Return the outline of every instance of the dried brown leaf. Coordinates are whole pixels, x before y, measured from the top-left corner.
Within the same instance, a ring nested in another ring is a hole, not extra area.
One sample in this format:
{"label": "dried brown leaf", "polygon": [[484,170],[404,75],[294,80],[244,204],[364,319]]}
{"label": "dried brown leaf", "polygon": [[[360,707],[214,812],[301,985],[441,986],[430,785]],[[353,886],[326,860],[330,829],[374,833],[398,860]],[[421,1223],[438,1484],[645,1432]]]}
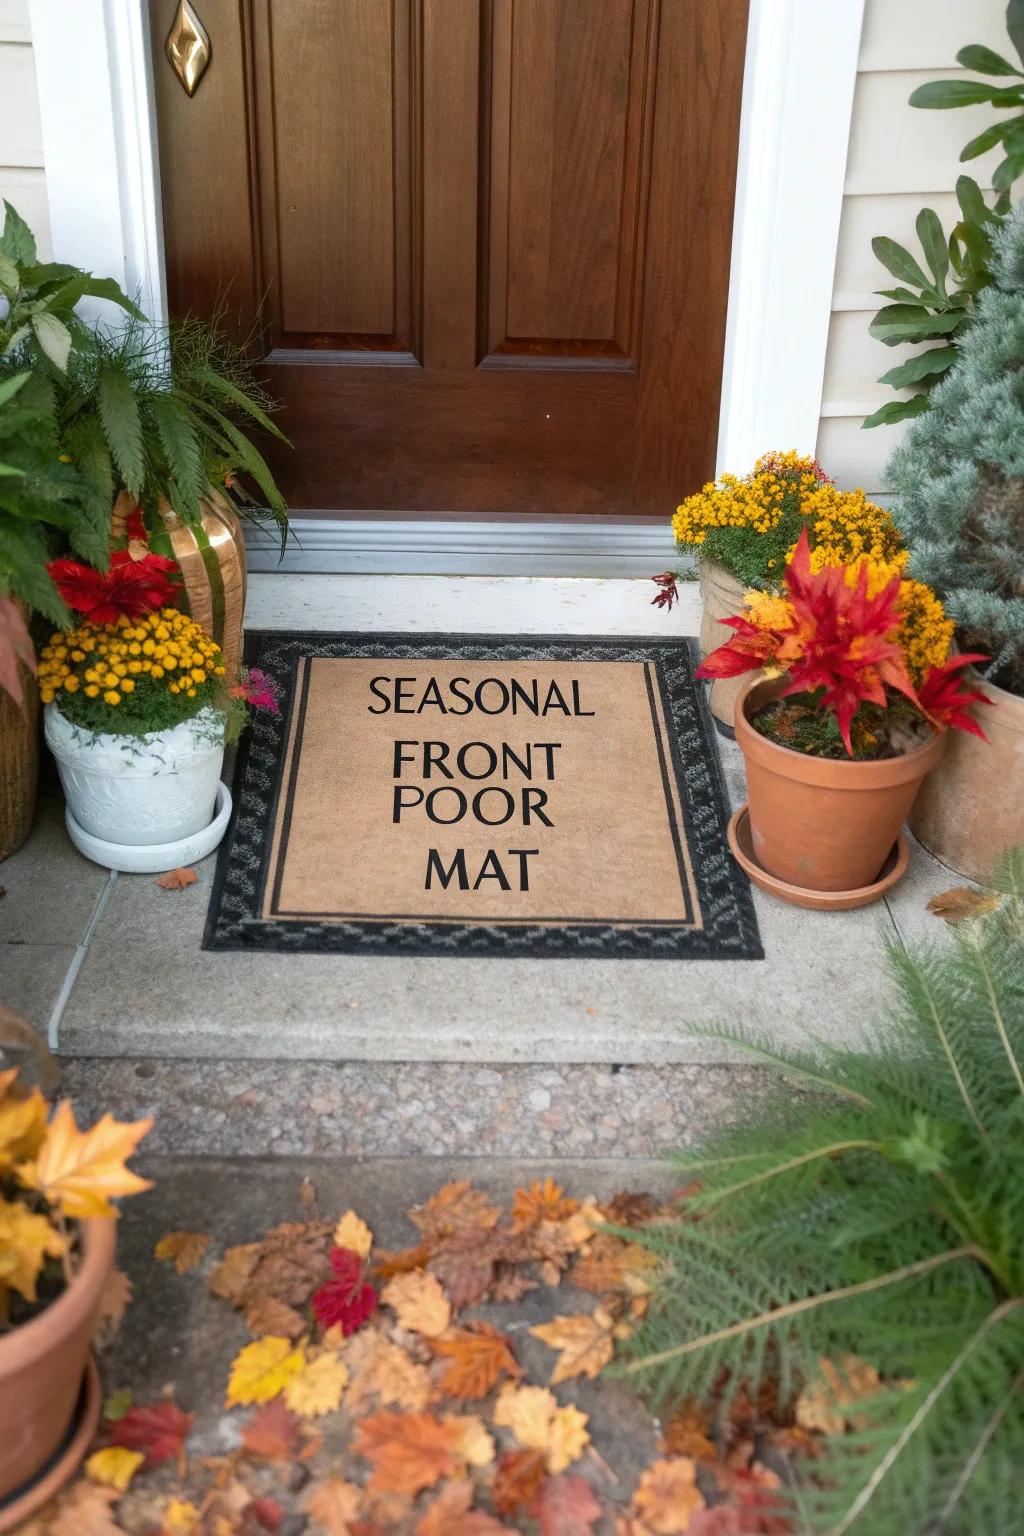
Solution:
{"label": "dried brown leaf", "polygon": [[177,1274],[186,1274],[199,1266],[213,1239],[208,1234],[188,1231],[172,1231],[161,1237],[154,1248],[154,1257],[157,1261],[173,1263]]}
{"label": "dried brown leaf", "polygon": [[927,904],[927,910],[952,925],[989,913],[999,906],[1001,899],[999,895],[965,887],[954,887],[931,898]]}
{"label": "dried brown leaf", "polygon": [[185,867],[177,867],[157,877],[152,883],[163,890],[171,891],[185,888],[198,882],[198,877],[194,869]]}

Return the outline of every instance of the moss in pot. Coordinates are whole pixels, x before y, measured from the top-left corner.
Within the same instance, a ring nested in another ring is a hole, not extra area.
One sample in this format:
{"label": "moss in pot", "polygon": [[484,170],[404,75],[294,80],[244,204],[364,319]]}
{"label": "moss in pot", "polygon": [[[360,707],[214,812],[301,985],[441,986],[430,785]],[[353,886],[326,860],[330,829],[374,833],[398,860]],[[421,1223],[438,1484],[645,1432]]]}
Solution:
{"label": "moss in pot", "polygon": [[746,764],[750,842],[757,867],[798,892],[834,892],[838,906],[844,894],[870,889],[893,847],[922,780],[942,755],[943,733],[950,727],[982,734],[970,710],[984,695],[963,685],[958,672],[978,657],[949,655],[952,628],[930,588],[904,579],[898,564],[861,559],[831,565],[813,555],[803,534],[776,594],[749,593],[747,614],[727,621],[735,636],[706,659],[697,675],[715,678],[760,673],[736,702],[736,733]]}

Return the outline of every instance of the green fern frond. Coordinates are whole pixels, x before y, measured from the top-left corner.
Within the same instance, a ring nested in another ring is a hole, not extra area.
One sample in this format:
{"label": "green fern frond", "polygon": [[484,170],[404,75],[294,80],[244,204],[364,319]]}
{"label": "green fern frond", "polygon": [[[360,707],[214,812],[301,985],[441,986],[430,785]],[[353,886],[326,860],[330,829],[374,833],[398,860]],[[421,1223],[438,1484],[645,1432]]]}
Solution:
{"label": "green fern frond", "polygon": [[145,458],[139,404],[128,375],[107,365],[100,370],[97,382],[97,408],[110,451],[128,491],[136,497],[141,493],[145,479]]}
{"label": "green fern frond", "polygon": [[1024,850],[1005,857],[997,877],[1009,898],[940,946],[910,952],[893,945],[888,959],[894,984],[885,1036],[857,1051],[824,1046],[791,1054],[754,1040],[759,1061],[776,1058],[780,1090],[767,1098],[758,1118],[715,1137],[701,1153],[682,1155],[676,1169],[701,1185],[676,1223],[620,1233],[649,1247],[661,1261],[659,1284],[620,1369],[661,1403],[692,1395],[721,1406],[722,1383],[754,1389],[769,1375],[785,1397],[821,1377],[821,1360],[854,1355],[874,1364],[883,1377],[880,1392],[858,1406],[858,1429],[829,1442],[827,1458],[804,1469],[792,1494],[800,1529],[829,1536],[985,1536],[1017,1529],[1024,1492],[1024,1100],[1024,933],[1020,903]]}

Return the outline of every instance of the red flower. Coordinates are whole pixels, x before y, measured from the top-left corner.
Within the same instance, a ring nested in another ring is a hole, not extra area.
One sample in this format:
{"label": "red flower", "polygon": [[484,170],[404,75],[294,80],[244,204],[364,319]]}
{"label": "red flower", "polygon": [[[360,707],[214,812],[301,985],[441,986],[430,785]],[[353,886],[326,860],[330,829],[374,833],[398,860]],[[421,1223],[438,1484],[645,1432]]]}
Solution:
{"label": "red flower", "polygon": [[136,541],[147,542],[148,537],[141,506],[136,506],[126,520],[126,531],[129,541]]}
{"label": "red flower", "polygon": [[340,1327],[343,1334],[349,1336],[363,1326],[376,1309],[377,1295],[372,1285],[363,1281],[363,1266],[360,1257],[351,1250],[335,1246],[330,1251],[330,1262],[335,1278],[322,1285],[312,1296],[313,1311],[321,1327],[325,1330],[335,1326]]}
{"label": "red flower", "polygon": [[903,652],[895,637],[901,621],[898,605],[902,579],[897,575],[873,597],[868,596],[868,569],[862,565],[855,587],[847,584],[845,567],[826,567],[816,574],[811,572],[809,541],[804,528],[784,578],[797,623],[793,635],[784,639],[777,652],[779,661],[788,667],[790,680],[781,696],[823,690],[821,706],[834,712],[846,750],[852,756],[851,723],[862,701],[887,706],[886,686],[895,689],[917,704],[917,696],[906,668]]}
{"label": "red flower", "polygon": [[918,702],[925,715],[940,729],[955,728],[974,734],[984,740],[989,739],[968,709],[977,703],[992,704],[992,700],[978,689],[962,689],[964,678],[953,675],[966,665],[990,659],[978,653],[955,655],[931,670],[918,690]]}
{"label": "red flower", "polygon": [[53,560],[47,567],[67,605],[96,625],[113,624],[121,616],[134,619],[174,602],[174,586],[180,579],[176,561],[151,553],[133,561],[129,551],[113,552],[108,572],[99,572],[84,564],[64,559]]}
{"label": "red flower", "polygon": [[678,598],[677,579],[675,574],[671,572],[665,572],[651,578],[653,582],[661,588],[658,594],[652,600],[652,606],[665,607],[670,611]]}

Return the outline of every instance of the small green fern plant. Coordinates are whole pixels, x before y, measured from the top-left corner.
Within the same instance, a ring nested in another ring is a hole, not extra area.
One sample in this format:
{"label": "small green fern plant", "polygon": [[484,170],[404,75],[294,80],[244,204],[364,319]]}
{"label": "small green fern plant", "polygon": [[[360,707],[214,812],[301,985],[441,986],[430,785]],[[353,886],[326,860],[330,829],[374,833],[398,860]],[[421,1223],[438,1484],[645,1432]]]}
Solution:
{"label": "small green fern plant", "polygon": [[[266,462],[246,430],[257,428],[284,442],[288,441],[270,417],[276,402],[259,386],[244,347],[231,340],[217,322],[188,318],[161,329],[132,317],[118,330],[97,328],[88,346],[72,352],[65,376],[53,381],[55,412],[62,443],[108,512],[116,493],[125,488],[150,515],[163,497],[186,524],[200,520],[202,499],[212,487],[229,483],[242,511],[255,518],[270,516],[278,523],[283,546],[287,529],[286,503]],[[258,496],[245,489],[246,476],[255,484]]]}
{"label": "small green fern plant", "polygon": [[1022,1529],[1024,1502],[1024,848],[1007,855],[992,882],[1003,897],[997,909],[956,930],[952,943],[911,953],[895,944],[889,953],[896,994],[887,1022],[867,1049],[825,1048],[781,1054],[760,1040],[743,1041],[759,1058],[780,1068],[779,1087],[757,1124],[725,1134],[701,1156],[680,1158],[682,1175],[701,1186],[684,1222],[639,1234],[664,1262],[663,1278],[624,1371],[661,1401],[694,1396],[713,1402],[726,1379],[733,1389],[772,1377],[784,1399],[822,1377],[820,1361],[854,1354],[876,1366],[886,1387],[857,1408],[859,1430],[828,1441],[828,1457],[793,1482],[793,1529],[836,1536],[1007,1536]]}

